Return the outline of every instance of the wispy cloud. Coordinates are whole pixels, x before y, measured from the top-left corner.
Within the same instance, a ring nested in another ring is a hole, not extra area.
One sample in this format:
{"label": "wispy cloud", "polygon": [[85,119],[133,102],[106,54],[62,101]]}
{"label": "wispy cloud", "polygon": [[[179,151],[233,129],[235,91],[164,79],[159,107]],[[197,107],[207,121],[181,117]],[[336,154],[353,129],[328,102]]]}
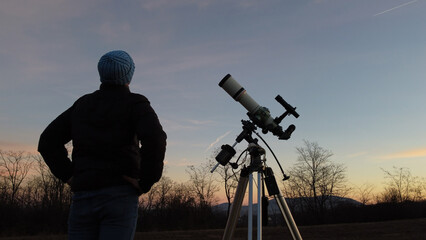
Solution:
{"label": "wispy cloud", "polygon": [[208,126],[213,124],[215,122],[208,120],[204,120],[206,121],[201,120],[189,119],[174,119],[162,118],[161,122],[162,122],[165,128],[170,131],[187,130],[197,130],[205,126]]}
{"label": "wispy cloud", "polygon": [[120,22],[115,22],[109,21],[101,24],[97,30],[97,32],[103,39],[113,43],[124,37],[122,36],[127,36],[131,33],[132,29],[130,24],[129,23],[124,21]]}
{"label": "wispy cloud", "polygon": [[168,8],[173,8],[181,6],[194,5],[198,7],[205,7],[215,2],[212,0],[206,0],[202,1],[192,0],[182,0],[178,1],[162,0],[150,0],[148,1],[143,1],[142,6],[144,9],[152,11],[152,10]]}
{"label": "wispy cloud", "polygon": [[230,5],[231,4],[244,8],[256,7],[260,5],[265,5],[266,3],[255,0],[247,0],[231,1],[205,0],[201,1],[197,0],[182,0],[178,1],[172,0],[148,0],[141,3],[142,8],[146,10],[151,11],[159,9],[163,10],[168,8],[171,9],[184,6],[194,6],[200,9],[204,9],[213,5],[224,4]]}
{"label": "wispy cloud", "polygon": [[58,0],[29,1],[24,1],[4,0],[1,2],[2,6],[0,12],[3,15],[11,16],[16,17],[21,21],[37,21],[41,19],[46,20],[52,18],[56,19],[61,18],[60,19],[73,17],[77,17],[81,16],[81,14],[89,12],[91,8],[96,6],[97,3],[99,6],[99,1],[86,1],[78,0],[74,1]]}
{"label": "wispy cloud", "polygon": [[379,159],[383,160],[402,159],[413,158],[426,157],[426,148],[422,148],[420,149],[414,149],[406,151],[397,152],[379,157]]}
{"label": "wispy cloud", "polygon": [[[209,68],[223,66],[240,61],[247,57],[247,53],[241,50],[226,51],[219,51],[213,52],[207,49],[220,47],[220,43],[213,44],[202,44],[195,46],[190,46],[186,48],[177,49],[177,50],[159,53],[158,57],[153,57],[150,62],[143,62],[146,66],[145,74],[152,75],[162,75],[169,74],[208,67]],[[244,41],[238,41],[239,44],[246,46],[250,44],[250,42]]]}
{"label": "wispy cloud", "polygon": [[206,152],[212,148],[216,144],[225,137],[231,133],[231,131],[229,131],[224,134],[220,136],[213,142],[209,145],[205,151]]}
{"label": "wispy cloud", "polygon": [[348,158],[353,158],[367,155],[369,153],[367,152],[356,152],[358,153],[353,153],[345,156]]}
{"label": "wispy cloud", "polygon": [[408,5],[414,3],[418,1],[419,0],[412,0],[414,1],[407,2],[403,4],[401,4],[397,6],[386,10],[375,14],[373,15],[374,17],[388,12],[392,11],[397,9]]}
{"label": "wispy cloud", "polygon": [[191,119],[186,121],[190,122],[190,123],[198,126],[203,125],[209,125],[213,123],[213,121],[209,120],[202,121],[200,120]]}
{"label": "wispy cloud", "polygon": [[170,161],[166,160],[165,163],[166,166],[172,166],[179,167],[193,165],[193,162],[186,158],[180,158],[182,159],[174,160]]}

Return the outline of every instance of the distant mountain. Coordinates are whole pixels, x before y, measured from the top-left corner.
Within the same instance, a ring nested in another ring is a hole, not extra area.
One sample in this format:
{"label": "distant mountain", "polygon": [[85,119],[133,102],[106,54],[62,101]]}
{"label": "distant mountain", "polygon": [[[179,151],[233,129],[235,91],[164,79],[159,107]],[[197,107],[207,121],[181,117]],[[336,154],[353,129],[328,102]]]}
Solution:
{"label": "distant mountain", "polygon": [[[361,203],[353,199],[343,197],[331,196],[327,201],[326,205],[330,208],[332,203],[334,206],[347,205],[356,205],[354,206],[362,205]],[[286,198],[287,205],[288,205],[292,211],[296,211],[301,210],[301,207],[306,205],[308,202],[313,201],[313,198]],[[268,212],[273,213],[280,213],[279,207],[278,207],[275,199],[270,199],[268,202]],[[213,211],[220,212],[226,212],[228,208],[228,203],[223,203],[212,207]],[[241,208],[241,214],[243,215],[248,213],[248,206],[244,204]],[[253,206],[253,214],[257,214],[257,202]]]}

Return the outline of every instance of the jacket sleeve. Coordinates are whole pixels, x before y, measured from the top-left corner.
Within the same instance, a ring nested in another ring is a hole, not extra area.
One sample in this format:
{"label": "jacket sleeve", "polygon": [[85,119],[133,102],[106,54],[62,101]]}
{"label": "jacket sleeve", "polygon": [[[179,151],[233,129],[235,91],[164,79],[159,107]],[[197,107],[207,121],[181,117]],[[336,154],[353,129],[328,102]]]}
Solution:
{"label": "jacket sleeve", "polygon": [[64,145],[71,140],[71,123],[70,125],[71,117],[72,107],[71,107],[51,122],[41,135],[39,140],[38,149],[44,160],[53,174],[55,176],[64,182],[67,182],[72,176],[72,172],[71,161],[68,157],[68,152]]}
{"label": "jacket sleeve", "polygon": [[152,108],[147,100],[137,104],[136,119],[136,130],[137,136],[141,144],[140,150],[141,162],[140,167],[139,183],[143,193],[148,192],[153,184],[159,181],[162,175],[164,163],[163,164],[166,148],[166,134],[163,129],[155,112]]}

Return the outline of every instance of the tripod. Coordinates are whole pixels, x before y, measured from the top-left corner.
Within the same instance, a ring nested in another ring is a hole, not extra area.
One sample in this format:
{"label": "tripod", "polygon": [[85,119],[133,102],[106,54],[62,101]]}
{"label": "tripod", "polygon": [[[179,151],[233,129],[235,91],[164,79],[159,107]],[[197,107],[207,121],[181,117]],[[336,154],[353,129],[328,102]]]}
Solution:
{"label": "tripod", "polygon": [[[266,167],[265,160],[262,160],[262,156],[265,154],[265,150],[261,146],[257,144],[257,139],[252,138],[252,133],[258,128],[250,121],[242,120],[243,130],[238,136],[233,146],[226,145],[222,145],[221,151],[216,157],[218,164],[210,171],[213,172],[220,164],[224,166],[229,163],[230,159],[234,156],[236,152],[234,148],[236,144],[244,140],[248,141],[249,146],[247,149],[250,155],[250,162],[249,166],[244,166],[241,170],[240,177],[235,194],[234,200],[232,204],[222,240],[229,240],[232,238],[240,212],[247,186],[250,182],[249,189],[249,235],[249,240],[251,240],[252,232],[252,181],[254,172],[258,172],[258,197],[257,234],[257,239],[261,240],[262,223],[261,210],[261,195],[264,179],[269,195],[274,196],[281,213],[285,220],[292,236],[294,240],[302,240],[296,224],[288,207],[279,189],[271,168]],[[233,168],[237,168],[238,164],[234,163],[230,163]],[[284,175],[284,180],[288,179],[288,176]]]}
{"label": "tripod", "polygon": [[[262,190],[263,182],[263,176],[267,186],[269,194],[273,195],[281,212],[294,239],[302,239],[288,207],[284,199],[279,190],[271,169],[266,167],[265,163],[260,158],[266,152],[257,143],[257,139],[253,139],[251,135],[256,129],[254,123],[261,128],[264,134],[270,132],[281,140],[288,140],[295,129],[295,125],[291,125],[284,131],[279,124],[286,116],[291,115],[297,118],[300,117],[295,108],[288,104],[279,94],[275,99],[287,110],[282,115],[273,119],[268,109],[259,105],[249,96],[244,88],[229,74],[223,78],[219,84],[233,99],[239,102],[248,110],[247,114],[252,122],[242,120],[243,126],[243,130],[237,138],[233,146],[227,145],[222,145],[221,151],[216,157],[217,163],[210,172],[213,172],[220,164],[225,166],[236,153],[234,146],[244,139],[249,143],[249,150],[251,158],[249,166],[242,169],[240,177],[233,202],[223,238],[223,240],[231,239],[233,234],[240,211],[247,185],[250,179],[250,199],[249,209],[251,214],[252,206],[252,176],[253,172],[258,172],[258,240],[261,239],[261,228],[262,224],[261,211],[261,199],[260,194]],[[252,231],[251,217],[249,217],[249,239],[251,239]],[[277,160],[277,162],[281,169],[284,175],[284,180],[288,179]],[[234,163],[230,163],[233,168],[238,168],[238,164]],[[265,145],[269,147],[264,140]],[[275,154],[271,151],[275,158]]]}
{"label": "tripod", "polygon": [[265,161],[261,161],[261,156],[265,153],[264,149],[255,143],[249,143],[249,152],[251,157],[249,166],[245,167],[241,170],[240,177],[232,205],[222,240],[228,240],[232,238],[240,212],[247,186],[249,183],[249,209],[248,240],[252,239],[252,200],[252,189],[253,173],[257,171],[258,183],[258,195],[257,218],[257,239],[262,240],[262,207],[261,194],[263,185],[262,183],[264,179],[269,195],[272,195],[276,201],[281,213],[285,220],[288,228],[294,240],[303,240],[299,232],[296,224],[287,205],[285,200],[281,194],[271,168],[265,166]]}

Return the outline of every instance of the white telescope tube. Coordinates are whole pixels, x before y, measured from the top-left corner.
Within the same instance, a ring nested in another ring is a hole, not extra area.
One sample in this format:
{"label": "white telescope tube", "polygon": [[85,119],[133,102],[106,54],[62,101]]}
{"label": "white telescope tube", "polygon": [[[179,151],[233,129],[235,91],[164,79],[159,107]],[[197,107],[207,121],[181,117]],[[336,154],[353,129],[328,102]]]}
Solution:
{"label": "white telescope tube", "polygon": [[228,74],[220,81],[219,86],[223,88],[234,100],[239,102],[246,108],[249,113],[255,114],[256,112],[260,107],[260,105],[254,100],[253,100],[244,88],[229,74]]}

